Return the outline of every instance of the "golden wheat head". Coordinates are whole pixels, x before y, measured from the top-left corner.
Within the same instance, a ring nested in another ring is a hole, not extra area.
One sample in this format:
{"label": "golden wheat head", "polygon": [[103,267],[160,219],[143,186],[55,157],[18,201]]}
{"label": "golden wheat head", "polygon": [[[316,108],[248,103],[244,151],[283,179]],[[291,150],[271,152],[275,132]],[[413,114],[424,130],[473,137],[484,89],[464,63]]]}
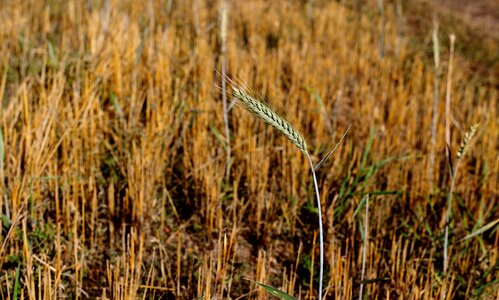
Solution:
{"label": "golden wheat head", "polygon": [[307,156],[307,148],[306,143],[304,139],[300,134],[290,123],[280,116],[267,106],[261,102],[252,97],[248,95],[241,89],[237,87],[233,87],[233,93],[234,97],[238,99],[249,112],[260,118],[275,128],[283,134],[293,143]]}
{"label": "golden wheat head", "polygon": [[475,136],[478,126],[478,124],[473,124],[465,134],[464,138],[461,144],[457,153],[457,158],[459,159],[463,156],[464,156],[470,145]]}

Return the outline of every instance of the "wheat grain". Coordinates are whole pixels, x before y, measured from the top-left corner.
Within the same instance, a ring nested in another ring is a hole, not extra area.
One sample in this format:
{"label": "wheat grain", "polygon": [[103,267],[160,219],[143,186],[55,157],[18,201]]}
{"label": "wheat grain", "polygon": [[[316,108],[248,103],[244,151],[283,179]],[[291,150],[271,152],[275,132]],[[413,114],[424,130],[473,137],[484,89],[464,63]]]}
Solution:
{"label": "wheat grain", "polygon": [[282,133],[293,143],[306,155],[308,155],[306,143],[304,139],[298,131],[287,121],[276,113],[271,109],[261,102],[248,95],[241,89],[237,87],[233,87],[233,94],[243,105],[246,109],[272,126]]}

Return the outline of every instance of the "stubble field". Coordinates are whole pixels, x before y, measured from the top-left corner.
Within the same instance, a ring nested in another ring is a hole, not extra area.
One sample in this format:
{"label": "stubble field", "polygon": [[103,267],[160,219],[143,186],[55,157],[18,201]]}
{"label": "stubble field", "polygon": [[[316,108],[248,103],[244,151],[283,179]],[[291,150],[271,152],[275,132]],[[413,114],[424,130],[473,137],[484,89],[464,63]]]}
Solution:
{"label": "stubble field", "polygon": [[[364,299],[497,299],[499,295],[499,230],[499,182],[497,94],[497,37],[474,31],[430,5],[412,1],[385,2],[383,6],[359,1],[227,1],[226,39],[221,38],[221,1],[112,1],[2,1],[0,12],[0,208],[0,299],[264,299],[273,297],[245,278],[271,285],[303,300],[317,297],[319,252],[318,221],[312,177],[306,157],[287,139],[233,102],[230,83],[227,88],[229,111],[224,115],[222,61],[226,60],[227,78],[240,83],[290,122],[305,138],[313,161],[317,164],[352,126],[336,150],[317,172],[322,207],[325,245],[324,292],[326,299],[358,299],[362,283]],[[438,21],[439,63],[435,68],[433,20]],[[444,272],[445,226],[449,226],[448,269]],[[476,134],[460,149],[468,129],[478,123]],[[368,234],[364,231],[366,195],[369,199]],[[456,33],[455,50],[450,61],[450,37]],[[364,280],[362,276],[362,250],[367,247]],[[445,220],[451,193],[450,222]],[[231,138],[226,139],[226,124]]]}

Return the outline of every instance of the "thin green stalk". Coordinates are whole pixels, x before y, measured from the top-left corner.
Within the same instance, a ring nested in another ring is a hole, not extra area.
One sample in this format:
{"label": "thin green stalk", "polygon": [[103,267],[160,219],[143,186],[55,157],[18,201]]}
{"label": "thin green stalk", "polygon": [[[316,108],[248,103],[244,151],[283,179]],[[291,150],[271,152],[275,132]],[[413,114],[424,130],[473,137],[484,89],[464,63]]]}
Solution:
{"label": "thin green stalk", "polygon": [[[452,198],[453,193],[456,179],[461,161],[464,156],[472,143],[477,131],[478,124],[473,124],[470,128],[466,133],[458,151],[457,156],[456,165],[453,171],[451,171],[451,183],[447,199],[447,208],[445,218],[445,228],[444,247],[444,251],[443,272],[444,278],[447,274],[448,268],[448,251],[449,227],[451,210]],[[446,289],[445,284],[441,296],[441,300],[445,299]]]}
{"label": "thin green stalk", "polygon": [[445,223],[446,225],[445,229],[444,248],[444,263],[443,270],[444,276],[447,272],[448,264],[448,244],[449,226],[451,210],[452,196],[459,166],[460,164],[460,159],[458,159],[452,176],[450,189],[449,192],[447,199],[447,206]]}
{"label": "thin green stalk", "polygon": [[362,300],[363,294],[365,277],[365,273],[366,257],[368,248],[369,230],[368,224],[369,218],[368,214],[369,212],[369,195],[368,193],[366,197],[365,212],[365,220],[364,239],[364,243],[362,255],[362,260],[361,279],[361,283],[359,296],[359,300]]}

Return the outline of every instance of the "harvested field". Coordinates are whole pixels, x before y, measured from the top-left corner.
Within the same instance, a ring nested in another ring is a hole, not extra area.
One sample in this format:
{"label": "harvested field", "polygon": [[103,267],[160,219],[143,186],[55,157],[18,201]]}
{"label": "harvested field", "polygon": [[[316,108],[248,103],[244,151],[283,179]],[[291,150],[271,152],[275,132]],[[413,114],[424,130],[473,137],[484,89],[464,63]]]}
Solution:
{"label": "harvested field", "polygon": [[[450,1],[343,1],[237,0],[59,1],[6,1],[0,7],[0,100],[0,299],[272,299],[255,281],[272,286],[300,299],[317,299],[319,282],[319,223],[314,183],[306,153],[316,165],[337,144],[337,149],[317,171],[324,235],[324,299],[388,299],[499,299],[499,181],[498,56],[497,15],[480,13],[458,14]],[[235,85],[266,105],[255,104],[263,113],[249,113],[233,98]],[[482,12],[491,11],[494,1],[481,1]],[[337,143],[350,125],[343,142]],[[456,38],[451,50],[451,34]]]}

